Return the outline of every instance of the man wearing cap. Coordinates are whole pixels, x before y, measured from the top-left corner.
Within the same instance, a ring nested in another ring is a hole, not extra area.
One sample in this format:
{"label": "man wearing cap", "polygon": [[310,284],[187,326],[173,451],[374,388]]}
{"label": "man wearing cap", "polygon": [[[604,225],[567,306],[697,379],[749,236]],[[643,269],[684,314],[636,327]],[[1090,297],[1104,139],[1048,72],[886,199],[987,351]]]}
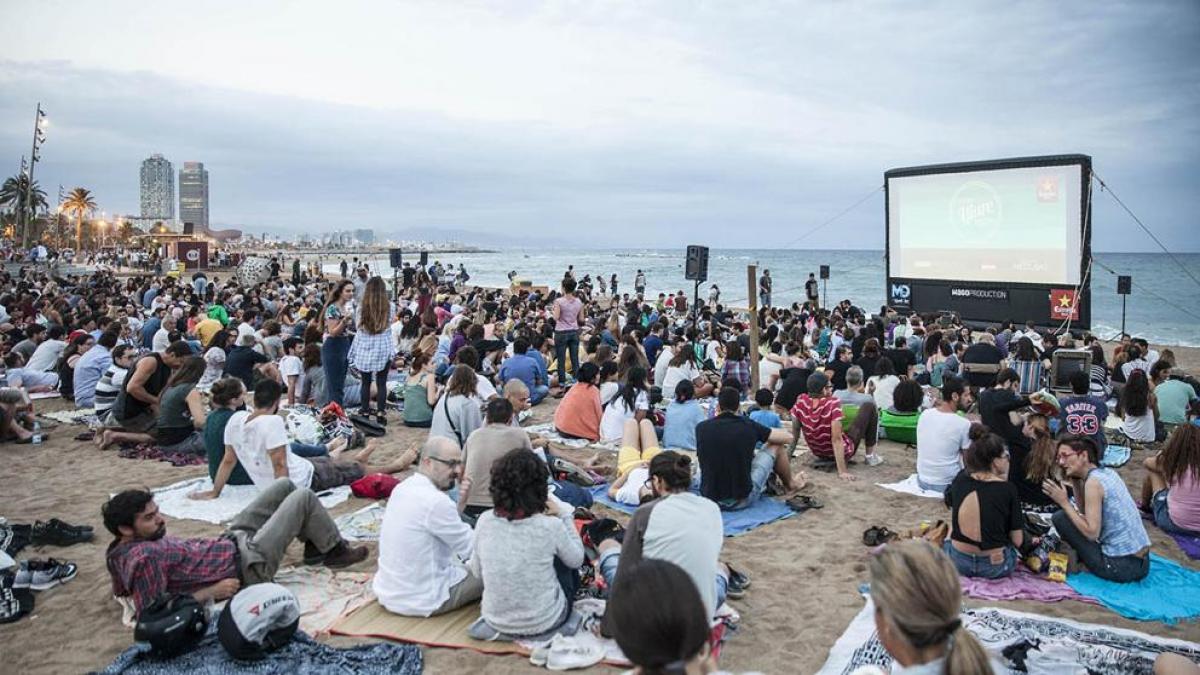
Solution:
{"label": "man wearing cap", "polygon": [[482,596],[483,582],[469,573],[464,563],[473,554],[474,532],[460,517],[471,484],[465,479],[460,487],[458,508],[444,493],[451,488],[462,473],[462,453],[457,443],[445,437],[431,436],[421,449],[419,464],[415,474],[395,488],[390,497],[380,530],[378,570],[371,586],[382,606],[399,615],[427,617],[445,613],[474,602]]}
{"label": "man wearing cap", "polygon": [[188,593],[202,603],[230,598],[241,586],[271,581],[293,538],[305,541],[304,562],[337,568],[363,561],[369,553],[366,547],[350,547],[341,537],[330,515],[311,490],[297,488],[288,478],[281,478],[259,494],[251,504],[231,521],[229,529],[219,537],[184,539],[166,536],[166,523],[150,491],[129,489],[112,497],[101,509],[105,526],[115,537],[105,553],[114,596],[130,598],[137,614],[162,594]]}

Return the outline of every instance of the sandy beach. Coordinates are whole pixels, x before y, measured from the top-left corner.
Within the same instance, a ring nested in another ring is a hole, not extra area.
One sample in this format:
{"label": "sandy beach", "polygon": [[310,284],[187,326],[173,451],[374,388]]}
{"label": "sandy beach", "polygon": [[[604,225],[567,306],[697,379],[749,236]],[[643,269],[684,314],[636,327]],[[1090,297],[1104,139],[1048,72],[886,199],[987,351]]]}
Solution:
{"label": "sandy beach", "polygon": [[[873,483],[898,481],[915,471],[915,451],[885,441],[880,448],[887,463],[875,468],[856,466],[857,482],[843,484],[833,473],[811,472],[813,486],[807,491],[826,503],[826,508],[760,528],[745,536],[725,540],[724,557],[750,573],[754,584],[743,600],[731,602],[743,617],[740,627],[727,642],[720,666],[734,672],[756,670],[768,673],[810,673],[821,667],[831,646],[863,604],[857,588],[867,580],[866,549],[859,540],[863,529],[879,523],[897,531],[913,527],[923,519],[949,517],[941,503],[882,490]],[[5,444],[1,450],[5,467],[0,477],[0,515],[20,524],[55,517],[96,528],[95,541],[67,548],[25,548],[19,558],[53,557],[78,563],[79,575],[67,584],[38,594],[34,614],[0,629],[0,662],[9,673],[76,673],[103,667],[132,643],[132,631],[120,625],[120,609],[112,596],[103,556],[110,537],[101,523],[99,508],[110,493],[132,486],[157,487],[206,474],[203,466],[176,468],[162,462],[120,459],[115,452],[99,452],[92,443],[72,440],[84,427],[63,425],[47,429],[51,439],[39,446]],[[1126,620],[1106,608],[1078,603],[978,602],[967,599],[967,606],[989,605],[1127,628],[1158,635],[1200,642],[1200,623],[1169,625]],[[532,672],[537,670],[522,658],[442,649],[425,649],[428,672]],[[377,457],[391,459],[426,435],[393,422]],[[168,520],[168,531],[175,536],[216,536],[222,528],[193,520]],[[1154,552],[1198,569],[1163,532],[1150,526]],[[1136,496],[1144,472],[1139,455],[1119,471]],[[1200,349],[1174,348],[1180,367],[1200,373]],[[554,399],[534,409],[532,424],[552,419]],[[351,512],[369,503],[354,497],[334,510],[335,515]],[[38,401],[38,410],[61,410],[73,407],[61,400]],[[352,569],[367,572],[375,567],[374,545],[371,558]],[[298,563],[302,548],[295,543],[285,564]],[[353,640],[332,637],[332,644],[351,644]]]}

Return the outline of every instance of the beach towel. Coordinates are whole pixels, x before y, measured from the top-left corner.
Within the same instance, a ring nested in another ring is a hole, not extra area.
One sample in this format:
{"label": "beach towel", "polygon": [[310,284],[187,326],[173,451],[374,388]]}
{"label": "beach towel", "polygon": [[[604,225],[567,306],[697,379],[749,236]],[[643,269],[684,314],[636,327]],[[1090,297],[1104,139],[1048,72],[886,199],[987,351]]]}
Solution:
{"label": "beach towel", "polygon": [[576,439],[566,438],[559,434],[552,423],[543,423],[522,428],[528,433],[535,434],[552,442],[576,449],[588,447],[598,450],[617,452],[619,448],[619,443],[613,442],[592,442],[585,439]]}
{"label": "beach towel", "polygon": [[[1200,644],[1153,636],[1134,631],[994,608],[964,609],[961,617],[967,629],[977,637],[992,656],[998,673],[1013,672],[1045,673],[1086,672],[1098,675],[1151,675],[1154,659],[1162,652],[1172,652],[1193,660],[1200,660]],[[875,665],[888,672],[893,661],[879,640],[875,630],[873,603],[869,600],[835,643],[818,675],[847,675],[862,666]],[[1024,641],[1039,645],[1026,652],[1025,668],[1015,672],[1002,655],[1004,648]]]}
{"label": "beach towel", "polygon": [[1131,459],[1131,450],[1128,446],[1108,445],[1101,461],[1102,466],[1116,468],[1123,466]]}
{"label": "beach towel", "polygon": [[64,424],[85,424],[90,426],[93,422],[97,422],[94,409],[92,408],[65,410],[49,412],[40,412],[37,416],[53,421]]}
{"label": "beach towel", "polygon": [[1200,537],[1171,533],[1172,537],[1183,551],[1192,559],[1200,559]]}
{"label": "beach towel", "polygon": [[37,400],[57,398],[61,398],[61,394],[56,391],[51,391],[47,392],[38,392],[27,394],[31,400]]}
{"label": "beach towel", "polygon": [[[507,642],[474,640],[469,636],[468,630],[480,617],[480,604],[474,603],[448,613],[433,617],[404,617],[387,611],[377,602],[371,602],[345,616],[335,624],[330,633],[336,635],[355,637],[369,637],[436,647],[471,650],[487,654],[517,654],[528,656],[540,643],[530,641]],[[601,638],[588,630],[580,630],[570,639],[574,642],[601,645],[605,651],[605,662],[613,666],[628,667],[629,663],[613,640]],[[586,617],[585,622],[593,621],[604,612],[605,600],[587,598],[576,601],[574,610]]]}
{"label": "beach towel", "polygon": [[961,576],[960,579],[964,595],[983,600],[1031,600],[1050,603],[1066,600],[1073,600],[1093,604],[1100,604],[1097,600],[1081,595],[1065,583],[1052,581],[1033,573],[1022,565],[1018,565],[1011,576],[999,579],[989,579]]}
{"label": "beach towel", "polygon": [[144,443],[133,445],[121,445],[118,451],[119,457],[127,459],[152,460],[165,461],[176,467],[198,465],[203,465],[207,461],[205,456],[185,453],[165,452],[158,446]]}
{"label": "beach towel", "polygon": [[386,507],[385,502],[376,502],[350,514],[344,515],[334,519],[339,531],[345,540],[358,542],[369,541],[378,541],[383,517]]}
{"label": "beach towel", "polygon": [[1145,579],[1132,583],[1118,583],[1104,580],[1088,572],[1068,576],[1067,583],[1080,594],[1096,598],[1100,603],[1125,617],[1138,620],[1157,621],[1173,624],[1178,621],[1200,618],[1200,572],[1189,569],[1156,554],[1151,554],[1150,571]]}
{"label": "beach towel", "polygon": [[[208,476],[181,481],[161,488],[154,489],[155,501],[163,514],[175,518],[198,520],[215,524],[222,524],[228,522],[250,504],[258,494],[258,488],[252,485],[234,486],[226,485],[218,499],[201,501],[190,499],[187,495],[196,491],[210,490],[213,486]],[[327,510],[349,499],[350,487],[343,486],[319,493],[320,502]]]}
{"label": "beach towel", "polygon": [[[731,537],[742,535],[759,527],[794,515],[792,509],[782,502],[773,498],[763,497],[746,509],[721,512],[723,523],[724,536]],[[635,513],[637,507],[613,501],[607,494],[608,484],[594,486],[591,490],[594,500],[610,508],[629,514]]]}
{"label": "beach towel", "polygon": [[933,498],[941,500],[945,497],[942,493],[921,488],[918,482],[917,474],[914,473],[902,481],[888,484],[878,483],[876,485],[885,489],[920,497]]}
{"label": "beach towel", "polygon": [[125,650],[101,674],[156,675],[170,673],[186,673],[190,675],[236,675],[241,673],[259,675],[317,675],[327,673],[356,673],[362,675],[419,675],[423,668],[423,654],[416,646],[385,643],[375,643],[340,649],[319,643],[302,632],[298,632],[289,644],[278,650],[269,653],[261,660],[239,661],[230,657],[217,638],[217,620],[210,621],[208,633],[195,649],[169,659],[161,659],[148,656],[136,645]]}
{"label": "beach towel", "polygon": [[[296,597],[301,609],[299,629],[309,634],[319,636],[328,632],[342,616],[374,600],[370,585],[373,575],[369,573],[337,572],[321,567],[285,567],[277,571],[274,581],[290,590]],[[127,596],[112,596],[122,609],[122,624],[131,629],[136,626],[136,611],[131,598]],[[214,604],[213,609],[218,612],[226,604],[222,601]]]}

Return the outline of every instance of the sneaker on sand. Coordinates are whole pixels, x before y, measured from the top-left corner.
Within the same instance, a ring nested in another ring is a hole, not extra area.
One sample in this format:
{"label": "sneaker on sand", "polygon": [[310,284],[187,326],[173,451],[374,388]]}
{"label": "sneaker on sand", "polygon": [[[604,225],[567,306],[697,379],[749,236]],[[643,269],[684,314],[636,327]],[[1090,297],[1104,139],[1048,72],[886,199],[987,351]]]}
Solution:
{"label": "sneaker on sand", "polygon": [[604,649],[598,644],[585,644],[573,638],[564,637],[560,635],[554,638],[550,645],[546,661],[546,668],[553,671],[563,671],[590,667],[600,662],[604,656]]}
{"label": "sneaker on sand", "polygon": [[323,563],[326,567],[335,568],[346,567],[365,560],[369,554],[369,550],[366,546],[354,547],[349,546],[343,541],[338,544],[335,548],[325,554]]}
{"label": "sneaker on sand", "polygon": [[865,461],[868,466],[877,466],[883,463],[884,459],[878,454],[867,454],[865,457]]}
{"label": "sneaker on sand", "polygon": [[46,545],[67,546],[91,541],[94,537],[94,532],[90,530],[82,530],[76,529],[58,520],[48,522],[37,521],[33,526],[31,532],[32,543],[36,546]]}
{"label": "sneaker on sand", "polygon": [[38,591],[46,590],[74,578],[77,573],[77,565],[69,562],[63,563],[52,558],[45,560],[34,560],[22,561],[19,568],[15,574],[12,585],[13,588],[27,588]]}

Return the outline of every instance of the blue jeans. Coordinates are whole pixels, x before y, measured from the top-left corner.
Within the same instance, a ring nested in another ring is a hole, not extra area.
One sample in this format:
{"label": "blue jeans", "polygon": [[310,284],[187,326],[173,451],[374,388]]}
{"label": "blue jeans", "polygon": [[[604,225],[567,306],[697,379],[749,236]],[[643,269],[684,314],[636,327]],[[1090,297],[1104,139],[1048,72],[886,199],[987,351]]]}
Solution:
{"label": "blue jeans", "polygon": [[762,496],[769,478],[774,470],[776,458],[772,450],[764,448],[758,450],[753,458],[750,470],[750,477],[752,485],[751,492],[744,498],[735,502],[718,504],[721,509],[728,511],[745,509],[754,504]]}
{"label": "blue jeans", "polygon": [[1149,571],[1149,555],[1140,556],[1132,554],[1119,556],[1112,556],[1105,554],[1101,543],[1090,539],[1083,534],[1064,511],[1060,510],[1053,513],[1052,522],[1061,539],[1076,551],[1079,561],[1083,563],[1091,573],[1102,579],[1121,583],[1139,581],[1147,576]]}
{"label": "blue jeans", "polygon": [[[610,593],[613,586],[619,565],[620,549],[614,548],[601,553],[597,561],[597,567]],[[714,611],[722,605],[727,598],[728,586],[728,579],[718,570],[714,584]]]}
{"label": "blue jeans", "polygon": [[565,358],[569,352],[571,363],[571,371],[573,375],[577,372],[579,364],[579,331],[574,329],[569,331],[555,331],[554,336],[558,376],[560,386],[566,383],[566,369]]}
{"label": "blue jeans", "polygon": [[193,279],[193,286],[195,293],[199,298],[204,298],[208,283],[207,279],[201,278]]}
{"label": "blue jeans", "polygon": [[970,577],[993,579],[1006,577],[1012,574],[1018,561],[1018,554],[1014,547],[1006,546],[1004,550],[1002,563],[993,563],[990,555],[981,555],[971,554],[960,551],[952,545],[951,541],[948,537],[944,542],[943,547],[946,553],[954,563],[960,574]]}
{"label": "blue jeans", "polygon": [[325,376],[326,393],[330,401],[336,403],[344,408],[344,393],[346,377],[348,369],[348,356],[351,344],[353,338],[345,336],[326,337],[321,346],[321,352],[322,364]]}
{"label": "blue jeans", "polygon": [[549,395],[549,386],[544,384],[536,385],[530,389],[530,405],[537,405]]}
{"label": "blue jeans", "polygon": [[297,441],[293,441],[288,445],[291,452],[297,456],[306,458],[319,457],[323,457],[328,455],[328,450],[326,446],[321,444],[305,444]]}
{"label": "blue jeans", "polygon": [[1171,520],[1169,512],[1167,499],[1169,490],[1163,489],[1153,495],[1151,504],[1155,523],[1161,529],[1166,532],[1196,537],[1200,537],[1200,532],[1189,530],[1178,526]]}
{"label": "blue jeans", "polygon": [[920,488],[924,490],[938,492],[944,494],[949,487],[949,484],[943,485],[928,483],[922,480],[918,473],[917,481]]}
{"label": "blue jeans", "polygon": [[565,480],[553,480],[551,488],[552,493],[562,501],[574,507],[579,507],[590,508],[594,502],[592,495],[589,491],[575,484]]}

